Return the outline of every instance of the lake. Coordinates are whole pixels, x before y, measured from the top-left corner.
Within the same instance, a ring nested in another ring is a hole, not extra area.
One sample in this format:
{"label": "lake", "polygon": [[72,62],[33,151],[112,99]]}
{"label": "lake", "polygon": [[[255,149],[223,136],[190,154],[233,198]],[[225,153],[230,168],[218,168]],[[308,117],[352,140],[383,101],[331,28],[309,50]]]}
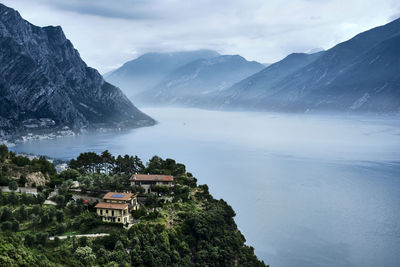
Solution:
{"label": "lake", "polygon": [[80,152],[109,150],[114,154],[135,154],[146,160],[154,155],[172,158],[185,164],[188,170],[196,176],[200,184],[207,183],[214,197],[225,199],[237,212],[236,221],[249,245],[253,246],[258,257],[273,266],[400,266],[400,121],[398,117],[382,116],[346,116],[241,112],[227,112],[177,108],[148,108],[142,110],[160,122],[155,127],[141,128],[126,132],[61,138],[54,140],[36,141],[17,145],[13,150],[41,154],[61,158],[76,157]]}

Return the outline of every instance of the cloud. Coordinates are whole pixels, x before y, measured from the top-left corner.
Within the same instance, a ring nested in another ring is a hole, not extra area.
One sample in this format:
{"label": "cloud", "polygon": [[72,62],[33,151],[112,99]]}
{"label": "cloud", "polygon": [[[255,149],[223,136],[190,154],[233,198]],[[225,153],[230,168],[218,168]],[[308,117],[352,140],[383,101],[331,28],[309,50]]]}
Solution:
{"label": "cloud", "polygon": [[195,1],[175,0],[98,0],[94,1],[84,0],[3,0],[3,3],[18,10],[24,18],[37,25],[61,25],[67,36],[73,43],[87,63],[104,73],[143,53],[153,51],[172,51],[202,49],[213,49],[225,54],[239,54],[250,60],[257,60],[261,62],[274,62],[293,52],[305,52],[318,47],[326,49],[367,29],[389,22],[400,11],[400,2],[393,0],[381,0],[378,5],[375,0],[355,0],[351,1],[339,0],[294,0],[290,1],[272,0],[199,0]]}
{"label": "cloud", "polygon": [[68,11],[77,13],[85,15],[91,15],[104,17],[109,18],[118,18],[123,19],[136,20],[155,19],[157,16],[153,11],[151,7],[154,6],[156,1],[148,0],[120,0],[116,2],[112,3],[112,1],[106,0],[87,1],[77,0],[59,1],[47,0],[43,0],[42,3],[44,2],[48,5],[58,9],[61,11]]}

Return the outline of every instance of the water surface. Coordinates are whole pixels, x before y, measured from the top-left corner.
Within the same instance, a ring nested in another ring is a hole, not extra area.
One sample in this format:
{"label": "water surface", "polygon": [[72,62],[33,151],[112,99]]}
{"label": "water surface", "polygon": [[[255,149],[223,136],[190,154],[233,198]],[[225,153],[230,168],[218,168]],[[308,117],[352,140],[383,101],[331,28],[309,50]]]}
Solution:
{"label": "water surface", "polygon": [[161,123],[153,127],[143,128],[117,134],[70,137],[53,140],[37,141],[18,145],[13,149],[20,151],[38,153],[61,158],[71,158],[84,151],[101,151],[108,149],[114,154],[136,154],[146,160],[154,155],[173,158],[182,163],[199,179],[199,183],[207,183],[212,194],[218,198],[223,198],[232,205],[237,214],[236,221],[248,244],[255,247],[256,254],[267,263],[276,266],[400,266],[400,119],[391,117],[381,117],[302,115],[271,113],[256,113],[208,111],[194,109],[172,108],[160,108],[143,110]]}

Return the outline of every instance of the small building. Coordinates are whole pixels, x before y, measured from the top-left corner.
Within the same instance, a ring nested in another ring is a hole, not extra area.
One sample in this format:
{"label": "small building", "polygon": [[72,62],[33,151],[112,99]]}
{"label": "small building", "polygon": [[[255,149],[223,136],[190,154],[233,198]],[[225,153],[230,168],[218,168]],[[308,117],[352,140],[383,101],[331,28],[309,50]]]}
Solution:
{"label": "small building", "polygon": [[80,185],[79,181],[73,181],[70,187],[72,189],[77,189],[81,186]]}
{"label": "small building", "polygon": [[151,193],[151,190],[152,186],[157,185],[163,185],[171,187],[173,186],[173,180],[174,180],[173,176],[169,175],[148,174],[133,174],[131,178],[130,177],[130,182],[132,186],[140,186],[145,189],[146,194],[147,193]]}
{"label": "small building", "polygon": [[48,199],[44,201],[43,205],[48,205],[57,206],[57,203],[51,200],[48,200]]}
{"label": "small building", "polygon": [[103,197],[103,201],[98,203],[95,207],[98,215],[102,217],[102,221],[107,222],[123,223],[127,223],[131,222],[132,218],[131,213],[132,210],[137,210],[138,208],[137,195],[130,193],[125,193],[109,192]]}

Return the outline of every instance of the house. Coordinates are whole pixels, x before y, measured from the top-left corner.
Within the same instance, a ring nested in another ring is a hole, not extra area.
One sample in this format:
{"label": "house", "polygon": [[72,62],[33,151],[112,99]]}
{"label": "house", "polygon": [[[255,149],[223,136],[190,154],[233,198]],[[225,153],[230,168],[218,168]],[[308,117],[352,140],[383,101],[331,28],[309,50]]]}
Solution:
{"label": "house", "polygon": [[131,210],[138,210],[138,204],[136,195],[131,193],[127,193],[109,192],[103,197],[103,201],[98,203],[95,207],[98,215],[102,217],[102,221],[107,222],[124,223],[128,223],[132,220],[131,214]]}
{"label": "house", "polygon": [[157,185],[165,185],[171,187],[173,186],[173,180],[174,180],[173,176],[169,175],[148,174],[133,174],[131,178],[130,177],[130,182],[132,186],[140,186],[145,189],[146,194],[151,192],[151,190],[152,186]]}

